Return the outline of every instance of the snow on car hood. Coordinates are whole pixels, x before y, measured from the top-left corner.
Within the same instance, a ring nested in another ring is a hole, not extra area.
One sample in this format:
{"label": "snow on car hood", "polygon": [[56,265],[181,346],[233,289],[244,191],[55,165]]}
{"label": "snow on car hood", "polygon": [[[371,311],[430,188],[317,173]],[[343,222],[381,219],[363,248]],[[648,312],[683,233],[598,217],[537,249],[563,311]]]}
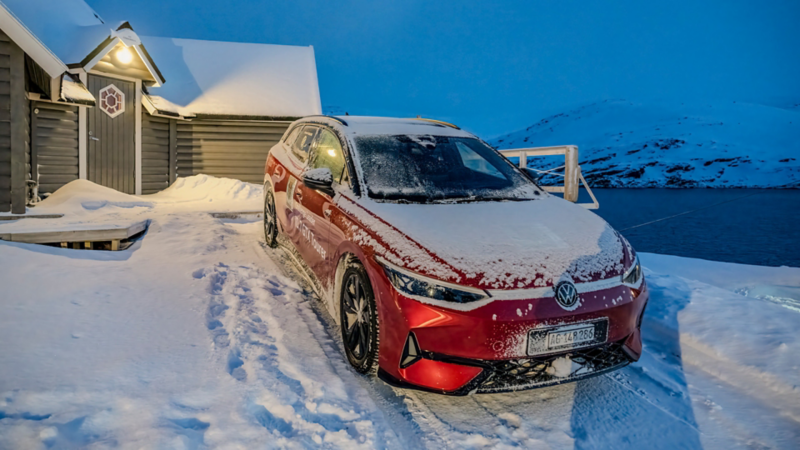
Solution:
{"label": "snow on car hood", "polygon": [[[378,221],[347,201],[340,205],[358,217],[360,221],[392,248],[407,269],[448,281],[473,284],[486,289],[515,289],[552,286],[564,278],[579,283],[620,276],[623,271],[623,245],[617,233],[601,218],[583,208],[553,196],[547,195],[536,200],[519,202],[491,202],[448,204],[402,204],[377,202],[363,198],[355,202],[382,220]],[[411,239],[399,239],[402,233]],[[395,263],[397,258],[388,258]]]}

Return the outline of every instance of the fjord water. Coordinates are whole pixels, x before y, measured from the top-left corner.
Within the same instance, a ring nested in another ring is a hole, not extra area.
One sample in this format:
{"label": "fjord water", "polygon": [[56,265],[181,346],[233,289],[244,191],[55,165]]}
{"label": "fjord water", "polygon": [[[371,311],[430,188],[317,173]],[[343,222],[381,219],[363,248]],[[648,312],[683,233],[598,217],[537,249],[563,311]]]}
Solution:
{"label": "fjord water", "polygon": [[[800,267],[800,190],[742,189],[594,189],[601,206],[596,212],[624,235],[638,251],[755,265]],[[725,201],[729,202],[637,228],[624,230],[630,227],[669,216],[719,203]],[[591,201],[582,189],[580,202]]]}

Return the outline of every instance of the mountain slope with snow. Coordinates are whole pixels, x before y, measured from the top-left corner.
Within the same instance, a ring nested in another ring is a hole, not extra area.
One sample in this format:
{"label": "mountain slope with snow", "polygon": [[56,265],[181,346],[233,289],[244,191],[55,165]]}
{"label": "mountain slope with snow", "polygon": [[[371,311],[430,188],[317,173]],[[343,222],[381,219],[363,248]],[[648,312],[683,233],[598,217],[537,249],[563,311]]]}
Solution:
{"label": "mountain slope with snow", "polygon": [[[567,112],[544,118],[527,128],[493,139],[490,143],[500,149],[572,144],[579,146],[581,167],[588,182],[596,187],[779,187],[800,182],[800,110],[744,103],[685,105],[646,105],[623,100],[609,100],[583,106]],[[564,164],[555,158],[529,159],[529,167],[550,168]]]}

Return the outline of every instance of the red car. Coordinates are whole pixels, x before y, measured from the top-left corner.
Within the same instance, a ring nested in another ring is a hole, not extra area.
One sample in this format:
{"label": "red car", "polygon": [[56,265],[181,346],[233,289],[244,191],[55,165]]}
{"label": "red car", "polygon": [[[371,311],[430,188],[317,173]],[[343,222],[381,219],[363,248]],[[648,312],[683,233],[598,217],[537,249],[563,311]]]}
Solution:
{"label": "red car", "polygon": [[265,169],[264,228],[267,245],[285,247],[340,325],[345,354],[356,371],[367,373],[376,370],[379,377],[391,385],[456,395],[526,389],[573,381],[614,370],[639,359],[642,347],[640,329],[648,293],[637,255],[625,239],[594,213],[543,191],[529,173],[518,168],[480,139],[450,124],[422,119],[314,116],[295,121],[269,153]]}

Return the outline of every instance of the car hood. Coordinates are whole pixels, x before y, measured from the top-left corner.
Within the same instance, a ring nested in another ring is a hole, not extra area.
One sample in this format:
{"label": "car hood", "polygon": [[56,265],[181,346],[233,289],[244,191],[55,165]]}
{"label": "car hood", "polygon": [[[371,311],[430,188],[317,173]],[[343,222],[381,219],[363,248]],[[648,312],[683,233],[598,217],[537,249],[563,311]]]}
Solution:
{"label": "car hood", "polygon": [[378,245],[376,253],[384,255],[389,261],[427,276],[486,289],[517,289],[552,286],[565,279],[575,282],[589,282],[621,275],[624,269],[624,245],[618,234],[600,217],[581,207],[554,196],[546,195],[535,200],[446,204],[404,204],[376,202],[368,199],[357,200],[359,208],[350,208],[351,212],[361,216],[361,222],[386,246]]}

